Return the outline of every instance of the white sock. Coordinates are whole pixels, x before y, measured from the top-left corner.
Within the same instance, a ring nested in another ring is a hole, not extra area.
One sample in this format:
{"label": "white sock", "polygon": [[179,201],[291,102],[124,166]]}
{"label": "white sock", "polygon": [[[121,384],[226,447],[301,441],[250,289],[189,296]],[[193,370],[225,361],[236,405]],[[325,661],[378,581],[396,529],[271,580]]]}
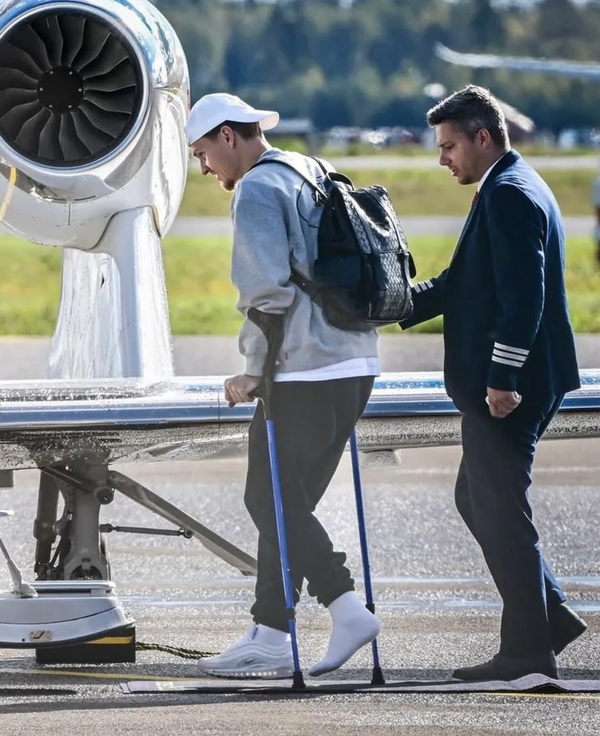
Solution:
{"label": "white sock", "polygon": [[277,629],[260,624],[258,624],[256,633],[254,637],[254,641],[270,646],[279,646],[291,640],[290,634]]}
{"label": "white sock", "polygon": [[359,649],[374,640],[380,631],[380,624],[378,620],[366,607],[354,591],[350,591],[343,594],[333,601],[328,608],[332,621],[332,627],[327,652],[324,658],[312,667],[309,671],[309,675],[318,676],[337,669],[342,665]]}

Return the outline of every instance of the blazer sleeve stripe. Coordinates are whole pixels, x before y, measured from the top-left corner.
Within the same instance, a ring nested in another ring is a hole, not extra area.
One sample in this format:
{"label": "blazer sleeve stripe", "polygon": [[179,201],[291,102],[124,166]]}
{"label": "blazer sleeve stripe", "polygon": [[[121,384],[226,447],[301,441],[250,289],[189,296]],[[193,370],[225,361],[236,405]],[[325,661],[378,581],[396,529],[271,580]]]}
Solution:
{"label": "blazer sleeve stripe", "polygon": [[433,283],[429,280],[423,282],[419,282],[413,285],[413,287],[417,293],[428,290],[429,289],[433,287]]}
{"label": "blazer sleeve stripe", "polygon": [[523,363],[516,362],[516,361],[503,358],[493,355],[492,360],[494,362],[519,368],[522,367]]}
{"label": "blazer sleeve stripe", "polygon": [[494,345],[494,350],[498,349],[510,352],[516,355],[522,355],[526,357],[529,355],[529,350],[524,349],[516,347],[506,345],[496,342]]}
{"label": "blazer sleeve stripe", "polygon": [[504,358],[513,361],[518,365],[523,365],[527,357],[523,356],[516,355],[507,351],[497,350],[499,349],[494,349],[493,354],[493,358]]}

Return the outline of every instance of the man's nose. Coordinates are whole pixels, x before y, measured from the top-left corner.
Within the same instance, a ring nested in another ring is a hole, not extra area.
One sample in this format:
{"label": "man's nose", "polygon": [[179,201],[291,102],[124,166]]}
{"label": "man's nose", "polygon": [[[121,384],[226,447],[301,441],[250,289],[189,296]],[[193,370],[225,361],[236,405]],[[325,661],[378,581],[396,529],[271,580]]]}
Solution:
{"label": "man's nose", "polygon": [[211,170],[210,169],[203,161],[200,161],[200,165],[202,174],[205,175],[209,174]]}
{"label": "man's nose", "polygon": [[439,158],[439,165],[443,166],[447,166],[448,164],[448,159],[444,151],[440,151]]}

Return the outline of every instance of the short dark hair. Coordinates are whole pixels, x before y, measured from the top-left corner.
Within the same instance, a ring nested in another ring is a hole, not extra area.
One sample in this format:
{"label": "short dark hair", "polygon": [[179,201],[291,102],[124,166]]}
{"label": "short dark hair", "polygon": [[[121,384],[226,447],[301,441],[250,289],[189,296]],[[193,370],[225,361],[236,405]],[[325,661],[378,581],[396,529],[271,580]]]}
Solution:
{"label": "short dark hair", "polygon": [[478,130],[484,128],[488,130],[494,143],[503,148],[508,147],[509,141],[506,121],[501,105],[488,89],[474,85],[470,85],[454,93],[438,103],[428,111],[426,116],[428,125],[433,127],[445,122],[451,122],[473,141]]}
{"label": "short dark hair", "polygon": [[262,131],[258,122],[249,123],[229,121],[224,121],[205,134],[205,137],[212,139],[216,138],[220,131],[224,126],[228,126],[243,139],[246,140],[256,137],[262,137]]}

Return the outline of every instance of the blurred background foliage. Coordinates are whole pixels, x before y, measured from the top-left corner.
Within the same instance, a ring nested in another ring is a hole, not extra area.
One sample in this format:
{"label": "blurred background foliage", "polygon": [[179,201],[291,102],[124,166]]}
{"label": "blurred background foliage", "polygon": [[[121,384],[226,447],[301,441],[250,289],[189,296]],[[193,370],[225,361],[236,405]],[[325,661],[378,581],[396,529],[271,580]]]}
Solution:
{"label": "blurred background foliage", "polygon": [[442,84],[449,93],[471,81],[491,88],[496,95],[534,119],[537,127],[554,133],[566,127],[580,128],[597,125],[600,107],[600,83],[512,71],[474,70],[449,65],[436,57],[432,49],[437,41],[457,50],[526,56],[557,57],[578,60],[600,60],[600,0],[379,0],[281,0],[275,3],[252,0],[153,0],[171,22],[183,43],[190,69],[193,100],[210,91],[231,91],[259,106],[274,107],[285,117],[310,118],[319,130],[339,125],[370,127],[399,125],[423,127],[425,111],[434,103],[423,91],[428,84]]}

